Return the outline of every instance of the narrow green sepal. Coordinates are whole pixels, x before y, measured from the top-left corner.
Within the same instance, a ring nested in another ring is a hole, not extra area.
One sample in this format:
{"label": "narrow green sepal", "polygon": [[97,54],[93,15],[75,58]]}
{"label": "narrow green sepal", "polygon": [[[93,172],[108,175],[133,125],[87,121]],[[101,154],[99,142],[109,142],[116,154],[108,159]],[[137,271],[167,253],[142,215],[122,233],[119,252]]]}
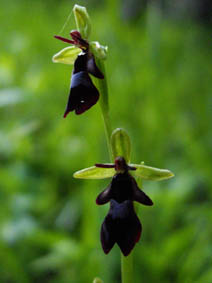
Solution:
{"label": "narrow green sepal", "polygon": [[130,139],[127,133],[124,129],[118,128],[112,132],[111,139],[111,144],[113,156],[114,159],[119,156],[124,157],[126,162],[129,163],[130,161],[131,148],[131,144]]}
{"label": "narrow green sepal", "polygon": [[99,45],[101,44],[97,41],[91,41],[89,45],[92,53],[98,58],[104,60],[107,58],[107,55],[108,47],[106,46]]}
{"label": "narrow green sepal", "polygon": [[145,180],[159,181],[162,180],[168,179],[174,177],[174,175],[170,170],[166,169],[161,169],[148,166],[144,165],[134,164],[128,164],[131,166],[135,167],[136,169],[134,172],[135,175]]}
{"label": "narrow green sepal", "polygon": [[77,29],[80,33],[83,39],[88,39],[90,35],[91,31],[91,24],[89,16],[85,7],[75,4],[73,9],[74,17],[75,15],[75,20],[77,28]]}
{"label": "narrow green sepal", "polygon": [[98,168],[94,166],[91,167],[87,168],[86,168],[76,172],[73,175],[74,178],[85,179],[103,179],[113,177],[116,173],[116,172],[114,168]]}
{"label": "narrow green sepal", "polygon": [[81,51],[82,50],[74,46],[70,46],[63,49],[57,53],[52,57],[52,61],[55,63],[61,63],[66,64],[73,65],[77,57]]}

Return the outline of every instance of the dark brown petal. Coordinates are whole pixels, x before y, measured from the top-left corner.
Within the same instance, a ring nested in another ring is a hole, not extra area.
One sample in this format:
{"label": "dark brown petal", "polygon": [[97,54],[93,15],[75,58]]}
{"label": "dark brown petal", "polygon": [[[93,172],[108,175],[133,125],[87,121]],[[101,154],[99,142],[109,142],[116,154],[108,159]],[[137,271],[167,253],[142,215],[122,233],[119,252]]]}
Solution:
{"label": "dark brown petal", "polygon": [[74,41],[72,40],[70,40],[66,38],[60,36],[56,36],[56,35],[53,37],[62,41],[70,44],[74,44]]}
{"label": "dark brown petal", "polygon": [[90,44],[86,41],[88,40],[83,39],[81,36],[80,32],[76,30],[72,30],[70,33],[70,37],[71,36],[73,40],[75,45],[80,47],[82,49],[88,49],[89,45]]}
{"label": "dark brown petal", "polygon": [[115,165],[114,164],[106,163],[102,163],[104,164],[100,163],[96,163],[95,166],[99,168],[115,168]]}

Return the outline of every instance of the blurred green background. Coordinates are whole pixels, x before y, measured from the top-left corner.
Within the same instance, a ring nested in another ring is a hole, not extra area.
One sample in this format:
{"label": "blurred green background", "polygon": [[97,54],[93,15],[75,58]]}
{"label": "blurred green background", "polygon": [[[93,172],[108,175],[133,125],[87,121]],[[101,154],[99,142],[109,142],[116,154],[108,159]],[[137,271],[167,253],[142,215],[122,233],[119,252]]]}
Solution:
{"label": "blurred green background", "polygon": [[[108,205],[98,207],[95,203],[96,195],[108,184],[109,180],[95,181],[74,180],[72,176],[73,172],[100,162],[109,162],[99,104],[80,116],[70,113],[66,119],[62,118],[68,97],[71,71],[71,66],[51,63],[51,56],[67,45],[53,38],[54,33],[67,36],[70,30],[75,28],[73,14],[64,30],[60,32],[75,2],[71,1],[31,1],[23,0],[1,2],[0,19],[1,23],[0,40],[0,224],[0,282],[5,283],[49,282],[54,283],[90,283],[97,275],[107,282],[120,282],[120,252],[116,245],[108,256],[103,254],[99,239],[100,226],[108,210]],[[138,11],[136,1],[100,1],[88,1],[79,1],[78,4],[86,5],[92,21],[92,40],[96,40],[110,48],[106,64],[110,95],[111,116],[113,127],[124,127],[129,133],[132,143],[132,162],[137,163],[144,161],[148,165],[172,170],[177,177],[167,181],[142,183],[144,190],[154,201],[154,207],[139,206],[138,214],[144,228],[141,239],[134,251],[135,283],[193,282],[212,283],[212,177],[212,136],[211,132],[212,114],[211,76],[212,72],[212,26],[197,17],[190,17],[179,9],[172,13],[150,3]]]}

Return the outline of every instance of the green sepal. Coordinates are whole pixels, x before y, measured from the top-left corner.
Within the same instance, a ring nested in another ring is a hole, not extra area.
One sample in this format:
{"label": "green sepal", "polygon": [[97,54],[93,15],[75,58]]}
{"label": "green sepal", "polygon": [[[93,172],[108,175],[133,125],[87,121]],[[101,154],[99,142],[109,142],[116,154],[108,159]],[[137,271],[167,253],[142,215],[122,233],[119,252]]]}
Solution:
{"label": "green sepal", "polygon": [[141,178],[145,180],[159,181],[162,180],[168,179],[174,177],[174,175],[170,170],[166,169],[161,169],[148,166],[144,165],[134,164],[128,164],[131,166],[137,168],[135,169],[137,170],[133,171],[136,176]]}
{"label": "green sepal", "polygon": [[89,46],[91,51],[94,55],[95,56],[100,59],[104,60],[108,57],[107,56],[108,47],[106,46],[99,45],[101,44],[97,41],[93,41],[89,43]]}
{"label": "green sepal", "polygon": [[114,159],[119,156],[124,157],[126,162],[129,163],[130,161],[131,148],[131,144],[130,139],[127,133],[124,129],[118,128],[112,132],[111,139],[111,144],[113,156]]}
{"label": "green sepal", "polygon": [[63,49],[57,53],[52,57],[52,61],[55,63],[61,63],[66,64],[73,65],[77,57],[81,51],[82,50],[77,47],[73,46],[70,46]]}
{"label": "green sepal", "polygon": [[88,39],[90,35],[91,31],[91,24],[89,16],[85,7],[75,4],[73,9],[74,17],[75,15],[75,20],[77,28],[77,29],[80,33],[83,39]]}
{"label": "green sepal", "polygon": [[116,173],[115,169],[113,168],[100,168],[93,166],[92,167],[86,168],[76,172],[73,175],[74,178],[85,179],[103,179],[113,177]]}

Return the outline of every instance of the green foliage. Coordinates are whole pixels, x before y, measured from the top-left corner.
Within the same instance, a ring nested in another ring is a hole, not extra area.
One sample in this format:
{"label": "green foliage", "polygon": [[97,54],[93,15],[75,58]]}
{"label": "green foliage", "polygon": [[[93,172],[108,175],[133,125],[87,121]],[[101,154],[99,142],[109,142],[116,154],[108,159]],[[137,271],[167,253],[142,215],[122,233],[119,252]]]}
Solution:
{"label": "green foliage", "polygon": [[[52,54],[65,47],[63,43],[54,39],[52,35],[57,34],[73,6],[69,1],[22,1],[4,1],[0,10],[1,28],[0,81],[0,219],[0,282],[26,282],[77,283],[92,282],[96,276],[107,282],[119,282],[119,250],[115,247],[107,257],[102,252],[99,239],[100,226],[108,208],[95,206],[95,200],[97,195],[109,181],[85,180],[81,181],[73,178],[73,172],[96,163],[109,161],[100,113],[98,104],[81,116],[71,115],[64,120],[62,117],[68,97],[71,69],[68,65],[53,64],[51,60]],[[90,38],[109,46],[106,67],[109,89],[110,109],[113,127],[124,127],[128,132],[132,140],[132,161],[139,164],[141,159],[155,167],[169,168],[176,173],[176,178],[162,182],[143,182],[143,188],[154,201],[154,207],[141,207],[138,212],[143,226],[141,240],[135,249],[135,283],[148,282],[174,282],[178,283],[197,282],[211,282],[211,247],[212,243],[211,212],[212,185],[211,172],[212,141],[211,126],[212,122],[211,109],[212,105],[211,96],[211,32],[193,23],[184,22],[176,23],[163,19],[158,11],[150,7],[145,15],[132,24],[119,19],[120,9],[118,1],[107,1],[96,6],[93,0],[87,7],[94,27]],[[75,29],[75,24],[72,18],[62,35],[66,36],[71,29]]]}

